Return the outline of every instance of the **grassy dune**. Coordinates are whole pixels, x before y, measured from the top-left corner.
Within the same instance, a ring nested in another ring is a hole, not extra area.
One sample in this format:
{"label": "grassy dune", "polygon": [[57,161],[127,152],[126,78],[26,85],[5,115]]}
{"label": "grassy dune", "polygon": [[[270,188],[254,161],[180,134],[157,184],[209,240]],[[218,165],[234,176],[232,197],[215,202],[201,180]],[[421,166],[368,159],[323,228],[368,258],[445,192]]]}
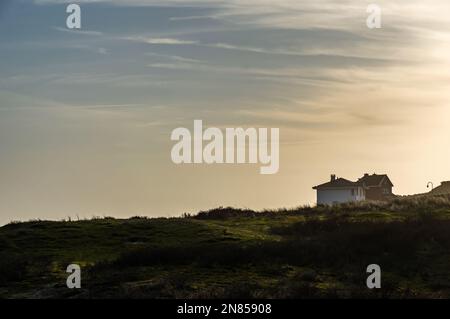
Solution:
{"label": "grassy dune", "polygon": [[[450,298],[450,196],[443,195],[430,197],[399,198],[383,203],[357,203],[326,207],[302,207],[297,209],[259,212],[229,208],[220,208],[181,218],[159,219],[140,218],[122,219],[107,218],[75,221],[34,221],[10,224],[0,228],[0,296],[4,298],[18,297],[31,298],[299,298],[420,298]],[[69,289],[65,287],[66,265],[77,262],[82,268],[82,289]],[[373,263],[380,264],[382,271],[382,288],[375,290],[366,289],[366,266]]]}

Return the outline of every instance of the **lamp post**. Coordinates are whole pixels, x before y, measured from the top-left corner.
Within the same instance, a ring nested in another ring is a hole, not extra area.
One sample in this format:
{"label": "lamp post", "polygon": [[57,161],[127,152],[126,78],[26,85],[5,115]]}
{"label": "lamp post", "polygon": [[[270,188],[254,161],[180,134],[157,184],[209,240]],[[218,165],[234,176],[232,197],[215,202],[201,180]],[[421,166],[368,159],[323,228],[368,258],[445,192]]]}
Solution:
{"label": "lamp post", "polygon": [[430,183],[431,185],[431,192],[433,190],[434,186],[432,182],[428,182],[427,184],[427,188],[429,188]]}

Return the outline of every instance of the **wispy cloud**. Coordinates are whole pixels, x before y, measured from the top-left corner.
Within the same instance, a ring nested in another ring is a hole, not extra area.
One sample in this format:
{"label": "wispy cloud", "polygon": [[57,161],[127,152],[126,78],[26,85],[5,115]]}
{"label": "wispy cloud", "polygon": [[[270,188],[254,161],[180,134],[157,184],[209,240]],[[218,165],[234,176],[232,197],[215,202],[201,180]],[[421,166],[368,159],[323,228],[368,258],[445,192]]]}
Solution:
{"label": "wispy cloud", "polygon": [[249,47],[245,46],[241,46],[224,43],[214,43],[212,44],[203,44],[206,46],[216,48],[231,50],[245,51],[249,52],[266,53],[275,53],[275,52],[268,50],[267,50],[260,48]]}
{"label": "wispy cloud", "polygon": [[109,53],[107,49],[106,48],[102,48],[102,47],[100,48],[96,51],[100,54],[107,54]]}
{"label": "wispy cloud", "polygon": [[187,16],[171,17],[170,16],[169,21],[185,21],[196,20],[215,19],[220,19],[220,16],[216,15],[204,15],[202,16]]}
{"label": "wispy cloud", "polygon": [[73,34],[81,35],[94,36],[102,36],[103,34],[103,32],[95,31],[80,29],[71,29],[60,27],[56,27],[55,25],[54,29],[61,32],[65,32]]}
{"label": "wispy cloud", "polygon": [[205,62],[197,59],[188,58],[176,55],[162,54],[152,52],[148,52],[144,54],[147,56],[159,57],[168,59],[180,62],[197,63],[202,63]]}
{"label": "wispy cloud", "polygon": [[155,38],[139,36],[133,37],[125,37],[124,39],[132,41],[158,45],[191,45],[199,43],[197,41],[185,40],[173,38]]}

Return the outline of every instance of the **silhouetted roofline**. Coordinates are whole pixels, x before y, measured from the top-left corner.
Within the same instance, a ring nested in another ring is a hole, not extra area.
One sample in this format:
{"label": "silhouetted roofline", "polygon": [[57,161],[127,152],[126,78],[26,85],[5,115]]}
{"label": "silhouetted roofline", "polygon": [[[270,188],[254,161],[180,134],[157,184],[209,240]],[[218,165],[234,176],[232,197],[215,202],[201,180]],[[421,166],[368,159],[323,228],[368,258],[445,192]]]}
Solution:
{"label": "silhouetted roofline", "polygon": [[362,183],[363,183],[365,187],[380,187],[385,179],[391,186],[395,186],[393,184],[387,175],[388,174],[375,174],[375,173],[371,175],[367,174],[363,174],[365,175],[357,180]]}
{"label": "silhouetted roofline", "polygon": [[318,185],[313,187],[313,189],[323,189],[327,188],[331,189],[338,188],[345,188],[358,187],[362,187],[362,183],[358,182],[354,182],[343,178],[337,178],[337,179]]}

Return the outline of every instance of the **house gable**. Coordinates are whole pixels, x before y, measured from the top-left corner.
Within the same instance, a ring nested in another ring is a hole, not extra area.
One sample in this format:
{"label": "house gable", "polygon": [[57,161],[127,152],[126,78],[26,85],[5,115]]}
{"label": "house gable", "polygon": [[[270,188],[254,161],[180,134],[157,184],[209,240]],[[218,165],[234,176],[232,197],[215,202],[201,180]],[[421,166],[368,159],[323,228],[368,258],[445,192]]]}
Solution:
{"label": "house gable", "polygon": [[369,188],[378,187],[382,187],[386,185],[388,185],[391,187],[395,186],[394,185],[386,174],[379,174],[381,175],[373,174],[371,175],[367,174],[363,174],[365,175],[357,180],[362,183],[365,187]]}

